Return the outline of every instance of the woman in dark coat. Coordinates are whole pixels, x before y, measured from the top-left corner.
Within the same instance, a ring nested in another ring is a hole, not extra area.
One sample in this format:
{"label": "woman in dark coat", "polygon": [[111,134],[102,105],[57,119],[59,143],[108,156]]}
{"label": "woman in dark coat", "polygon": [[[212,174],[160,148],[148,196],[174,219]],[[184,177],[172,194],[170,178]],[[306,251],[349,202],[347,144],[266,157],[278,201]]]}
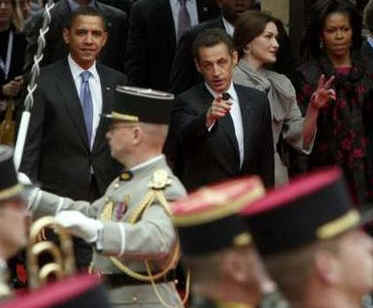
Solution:
{"label": "woman in dark coat", "polygon": [[9,99],[16,98],[21,89],[23,82],[23,76],[24,54],[26,46],[26,42],[25,35],[18,30],[15,16],[16,12],[15,5],[15,0],[0,0],[0,121],[2,120],[4,109]]}
{"label": "woman in dark coat", "polygon": [[308,61],[298,69],[296,86],[298,103],[303,111],[307,110],[307,106],[322,74],[327,78],[335,76],[332,86],[336,92],[336,99],[321,109],[318,119],[318,130],[313,150],[308,160],[308,170],[329,165],[338,165],[343,168],[350,190],[356,203],[360,204],[367,201],[372,190],[373,182],[372,162],[368,154],[369,141],[367,135],[373,128],[373,89],[372,72],[368,72],[360,56],[362,19],[355,7],[347,0],[317,0],[312,9],[311,20],[305,36],[303,47],[304,53],[303,55]]}

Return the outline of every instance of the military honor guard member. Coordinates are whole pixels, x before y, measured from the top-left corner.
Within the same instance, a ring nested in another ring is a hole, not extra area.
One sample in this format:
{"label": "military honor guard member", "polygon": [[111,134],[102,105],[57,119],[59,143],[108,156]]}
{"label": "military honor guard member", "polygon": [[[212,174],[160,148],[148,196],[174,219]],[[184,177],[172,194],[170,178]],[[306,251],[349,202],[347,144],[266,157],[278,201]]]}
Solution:
{"label": "military honor guard member", "polygon": [[267,275],[251,241],[251,237],[245,224],[237,214],[238,210],[264,195],[265,191],[263,185],[258,177],[248,177],[203,188],[177,201],[172,204],[173,218],[179,237],[182,249],[184,263],[190,271],[192,294],[191,308],[238,307],[289,307],[276,290],[276,286]]}
{"label": "military honor guard member", "polygon": [[292,183],[269,193],[263,198],[242,209],[241,214],[247,221],[256,246],[261,255],[270,274],[293,307],[314,308],[353,308],[361,307],[361,301],[363,296],[373,291],[373,241],[360,227],[373,219],[372,212],[360,213],[352,207],[352,201],[348,193],[341,171],[337,167],[320,171],[293,181]]}
{"label": "military honor guard member", "polygon": [[82,274],[76,276],[70,277],[58,282],[48,284],[46,286],[26,294],[20,295],[1,304],[0,305],[1,308],[93,308],[111,308],[105,287],[97,276],[86,274]]}
{"label": "military honor guard member", "polygon": [[26,229],[26,204],[23,198],[24,187],[18,181],[13,159],[13,149],[7,146],[0,145],[0,230],[0,299],[1,299],[10,295],[11,291],[8,285],[8,273],[6,261],[17,253],[19,249],[23,248],[25,245],[27,240]]}
{"label": "military honor guard member", "polygon": [[82,201],[74,201],[68,198],[64,198],[35,188],[29,196],[28,206],[35,218],[46,215],[55,215],[58,222],[70,230],[72,234],[79,237],[92,244],[95,249],[92,265],[94,271],[100,273],[108,283],[111,303],[117,307],[163,307],[161,301],[173,307],[183,307],[173,282],[167,274],[167,270],[177,261],[177,243],[176,234],[171,221],[168,202],[180,198],[186,194],[184,187],[168,167],[165,158],[161,153],[166,136],[170,110],[174,98],[172,94],[145,89],[126,87],[117,87],[118,98],[111,113],[103,115],[111,121],[109,130],[106,135],[109,143],[112,156],[128,169],[110,184],[104,196],[92,204]]}

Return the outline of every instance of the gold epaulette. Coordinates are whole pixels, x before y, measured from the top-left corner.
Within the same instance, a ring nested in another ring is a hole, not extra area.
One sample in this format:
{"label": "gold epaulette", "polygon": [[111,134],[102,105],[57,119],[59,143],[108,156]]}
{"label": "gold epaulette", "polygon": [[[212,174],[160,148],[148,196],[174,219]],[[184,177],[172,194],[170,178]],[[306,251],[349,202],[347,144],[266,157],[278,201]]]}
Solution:
{"label": "gold epaulette", "polygon": [[145,210],[150,207],[155,200],[158,200],[165,210],[169,216],[171,215],[171,211],[169,207],[168,202],[164,195],[164,191],[167,186],[171,185],[172,181],[169,177],[168,172],[164,169],[157,169],[153,174],[149,183],[148,182],[149,191],[146,193],[144,198],[136,208],[129,220],[130,223],[134,223],[138,221],[141,217]]}
{"label": "gold epaulette", "polygon": [[172,179],[170,179],[167,171],[163,169],[157,169],[153,174],[153,175],[149,184],[149,187],[154,190],[163,190],[172,183]]}

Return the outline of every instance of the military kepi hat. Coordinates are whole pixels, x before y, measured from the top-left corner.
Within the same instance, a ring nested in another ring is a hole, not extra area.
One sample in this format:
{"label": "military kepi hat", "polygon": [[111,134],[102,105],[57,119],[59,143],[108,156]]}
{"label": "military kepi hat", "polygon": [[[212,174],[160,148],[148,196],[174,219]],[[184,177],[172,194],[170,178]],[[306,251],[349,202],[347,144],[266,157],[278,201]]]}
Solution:
{"label": "military kepi hat", "polygon": [[17,195],[22,191],[23,191],[23,187],[18,181],[13,159],[13,150],[10,146],[0,145],[0,200],[8,199],[13,197]]}
{"label": "military kepi hat", "polygon": [[209,186],[202,188],[186,197],[174,202],[171,207],[173,215],[173,222],[176,227],[178,233],[183,254],[187,256],[197,256],[209,254],[217,252],[225,248],[247,245],[250,241],[250,235],[244,222],[237,214],[242,207],[264,195],[265,190],[259,177],[252,177],[244,178]]}
{"label": "military kepi hat", "polygon": [[362,215],[352,207],[352,201],[340,169],[336,167],[332,167],[318,171],[294,180],[288,184],[272,191],[246,208],[242,208],[240,214],[247,222],[254,241],[261,255],[272,255],[303,247],[314,242],[333,238],[351,229],[365,223],[372,218],[372,213],[366,213]]}
{"label": "military kepi hat", "polygon": [[120,120],[130,122],[141,122],[159,124],[168,124],[169,122],[171,109],[174,99],[174,95],[170,93],[136,87],[122,86],[117,86],[115,99],[112,112],[109,114],[103,114],[104,117],[116,120]]}
{"label": "military kepi hat", "polygon": [[46,286],[26,294],[17,296],[13,299],[6,301],[0,305],[0,308],[84,308],[107,308],[111,307],[106,290],[96,275],[80,274],[79,275],[66,278],[66,279],[48,284]]}

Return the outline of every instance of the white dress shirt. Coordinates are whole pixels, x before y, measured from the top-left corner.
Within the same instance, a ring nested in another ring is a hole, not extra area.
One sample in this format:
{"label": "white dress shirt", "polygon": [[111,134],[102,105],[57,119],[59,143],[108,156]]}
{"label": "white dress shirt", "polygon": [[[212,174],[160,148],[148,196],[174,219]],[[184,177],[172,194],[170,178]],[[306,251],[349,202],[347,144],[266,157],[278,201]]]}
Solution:
{"label": "white dress shirt", "polygon": [[[229,88],[229,89],[225,92],[230,94],[231,97],[229,101],[232,103],[230,113],[233,123],[239,150],[240,164],[240,168],[242,167],[244,155],[244,139],[242,119],[241,108],[240,110],[239,102],[237,94],[233,85],[233,83],[232,82]],[[205,85],[208,90],[214,98],[215,98],[220,95],[218,94],[213,90],[209,87],[207,83],[205,83]],[[212,126],[208,128],[210,131],[213,126]]]}
{"label": "white dress shirt", "polygon": [[223,20],[223,24],[227,33],[230,37],[233,37],[234,33],[234,26],[223,17],[222,20]]}
{"label": "white dress shirt", "polygon": [[[186,0],[186,7],[190,17],[191,23],[191,27],[198,24],[199,23],[198,16],[198,12],[197,7],[196,0]],[[175,32],[177,37],[178,29],[178,18],[179,14],[180,4],[179,0],[169,0],[171,8],[173,18],[175,27]]]}
{"label": "white dress shirt", "polygon": [[[100,79],[96,69],[96,61],[88,70],[92,75],[89,81],[89,85],[91,93],[93,108],[92,137],[90,141],[90,146],[92,149],[96,135],[96,131],[100,121],[100,115],[102,112],[102,91]],[[80,74],[85,70],[80,67],[72,58],[70,53],[68,57],[68,62],[73,78],[76,88],[78,96],[80,98],[80,91],[82,80]]]}
{"label": "white dress shirt", "polygon": [[373,48],[373,37],[372,36],[368,36],[367,39],[368,44]]}

